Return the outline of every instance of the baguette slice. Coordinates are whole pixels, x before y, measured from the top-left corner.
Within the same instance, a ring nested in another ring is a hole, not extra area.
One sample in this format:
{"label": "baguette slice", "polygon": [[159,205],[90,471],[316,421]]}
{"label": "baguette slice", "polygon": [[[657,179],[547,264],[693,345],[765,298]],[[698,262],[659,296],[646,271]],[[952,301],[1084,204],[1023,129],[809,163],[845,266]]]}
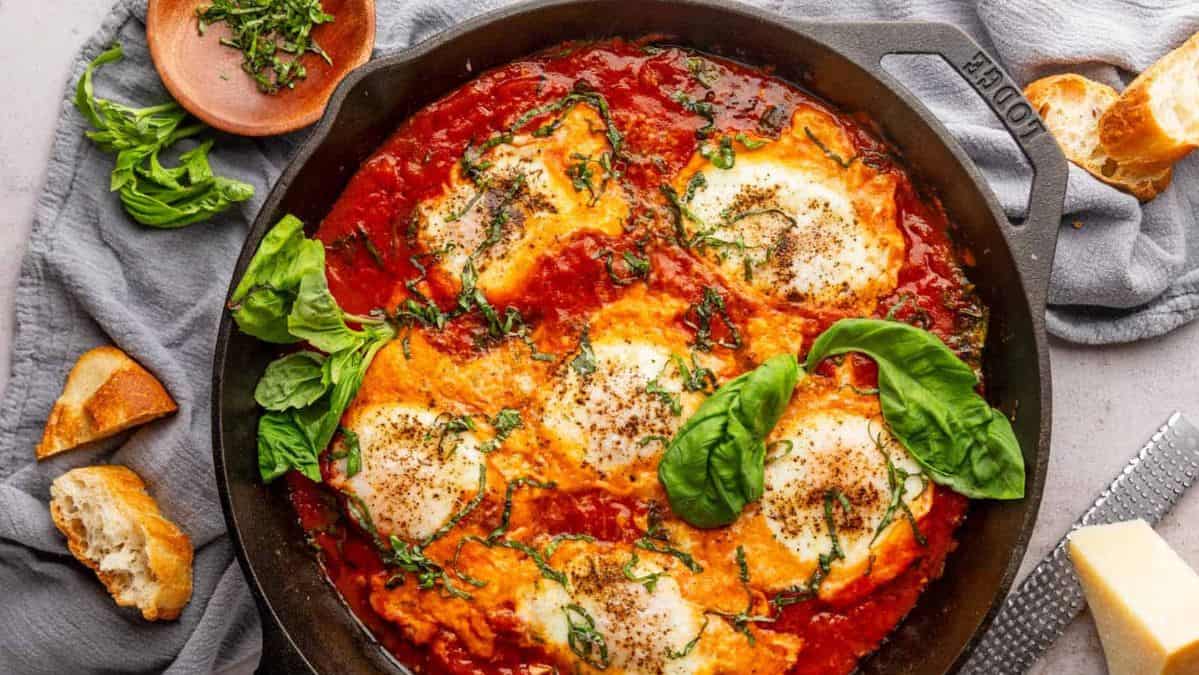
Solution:
{"label": "baguette slice", "polygon": [[122,351],[114,347],[104,346],[85,352],[78,360],[68,376],[63,392],[52,409],[41,441],[35,450],[38,460],[102,439],[176,411],[177,405],[156,378]]}
{"label": "baguette slice", "polygon": [[1107,153],[1118,160],[1133,160],[1143,162],[1174,162],[1199,145],[1199,33],[1178,48],[1164,56],[1137,77],[1103,116],[1099,123],[1099,138]]}
{"label": "baguette slice", "polygon": [[191,597],[193,550],[190,540],[175,524],[164,517],[139,476],[124,466],[102,465],[74,469],[57,478],[52,484],[50,510],[55,525],[66,536],[68,547],[73,555],[96,573],[119,606],[137,606],[144,618],[151,621],[176,619]]}
{"label": "baguette slice", "polygon": [[1104,111],[1118,99],[1118,93],[1110,87],[1075,74],[1051,75],[1031,83],[1025,90],[1025,95],[1038,111],[1068,159],[1108,184],[1132,194],[1142,201],[1150,200],[1168,186],[1173,172],[1170,164],[1149,164],[1134,162],[1120,162],[1110,158],[1098,141],[1097,123]]}

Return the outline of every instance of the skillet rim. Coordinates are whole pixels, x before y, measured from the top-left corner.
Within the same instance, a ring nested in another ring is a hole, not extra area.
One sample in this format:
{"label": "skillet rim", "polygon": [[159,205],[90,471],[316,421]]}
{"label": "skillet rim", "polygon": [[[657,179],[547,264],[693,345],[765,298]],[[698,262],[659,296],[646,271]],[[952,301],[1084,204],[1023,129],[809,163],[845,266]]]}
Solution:
{"label": "skillet rim", "polygon": [[[957,27],[946,23],[875,21],[800,21],[740,3],[715,0],[652,0],[656,4],[732,13],[800,34],[866,71],[925,123],[973,183],[1013,259],[1013,267],[1030,320],[1031,335],[1038,366],[1040,401],[1035,461],[1029,463],[1026,495],[1021,502],[1024,518],[1002,574],[992,593],[988,611],[979,621],[946,673],[955,673],[964,665],[998,613],[1024,558],[1041,503],[1048,465],[1050,432],[1052,428],[1052,394],[1049,349],[1043,322],[1049,266],[1053,257],[1052,242],[1047,253],[1036,245],[1056,241],[1056,228],[1050,233],[1023,233],[1024,241],[1014,231],[980,170],[940,120],[909,90],[880,66],[862,63],[863,53],[820,35],[817,30],[869,31],[904,26],[914,29],[945,30],[958,34],[970,44],[975,42]],[[226,294],[227,300],[266,231],[294,179],[328,138],[355,87],[380,70],[410,68],[428,54],[463,35],[522,14],[533,14],[555,7],[578,4],[616,4],[621,0],[528,0],[483,13],[448,28],[415,45],[372,60],[350,72],[335,89],[322,116],[273,185],[247,234]],[[223,381],[233,323],[228,312],[222,310],[214,353],[212,385],[212,425],[214,466],[222,508],[237,559],[260,610],[273,621],[291,649],[312,672],[318,672],[289,633],[269,599],[251,563],[230,492],[223,439],[224,419]],[[1064,176],[1067,166],[1059,151],[1060,166],[1049,167]],[[350,616],[366,631],[352,611]],[[1031,252],[1031,262],[1021,255]]]}

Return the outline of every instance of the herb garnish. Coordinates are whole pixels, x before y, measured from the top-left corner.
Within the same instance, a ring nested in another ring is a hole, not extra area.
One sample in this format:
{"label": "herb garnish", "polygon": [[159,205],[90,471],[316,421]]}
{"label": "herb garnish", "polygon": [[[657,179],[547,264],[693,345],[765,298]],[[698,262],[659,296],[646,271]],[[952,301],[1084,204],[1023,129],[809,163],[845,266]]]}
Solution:
{"label": "herb garnish", "polygon": [[824,518],[826,529],[830,539],[830,551],[819,554],[817,567],[813,571],[806,582],[784,590],[769,601],[773,607],[780,608],[812,599],[817,597],[821,585],[831,571],[831,564],[838,560],[843,560],[845,556],[840,544],[836,526],[834,505],[838,503],[847,515],[852,508],[847,498],[836,488],[825,491],[823,496]]}
{"label": "herb garnish", "polygon": [[177,228],[208,219],[235,204],[250,199],[255,192],[252,185],[214,174],[207,159],[214,141],[208,140],[180,154],[178,167],[168,168],[162,165],[159,154],[177,141],[207,132],[208,126],[192,119],[180,106],[173,102],[142,108],[134,108],[95,96],[92,81],[94,72],[102,65],[120,60],[123,56],[122,45],[116,44],[90,62],[77,84],[74,104],[93,129],[84,133],[102,150],[117,155],[110,179],[110,190],[117,193],[126,212],[139,224],[159,228]]}
{"label": "herb garnish", "polygon": [[742,132],[738,132],[735,136],[736,141],[740,143],[749,150],[755,150],[769,143],[769,141],[764,139],[755,139]]}
{"label": "herb garnish", "polygon": [[715,123],[714,110],[712,104],[707,101],[695,101],[683,91],[677,90],[671,95],[671,99],[678,103],[686,110],[701,117],[706,120],[706,124],[702,127],[696,130],[696,135],[701,139],[709,136],[715,129]]}
{"label": "herb garnish", "polygon": [[[305,341],[329,356],[283,356],[268,368],[261,402],[269,411],[260,418],[258,438],[259,469],[264,481],[268,483],[293,468],[314,480],[321,480],[316,457],[329,445],[343,412],[353,398],[374,355],[396,334],[393,328],[381,317],[353,315],[343,312],[329,291],[324,270],[324,248],[320,242],[304,237],[302,222],[289,214],[267,233],[232,295],[229,308],[241,331],[268,342],[287,344]],[[264,394],[287,390],[291,382],[313,388],[301,397]],[[321,370],[319,383],[313,383],[317,363]],[[350,329],[346,320],[361,324],[361,329]]]}
{"label": "herb garnish", "polygon": [[673,546],[666,531],[661,522],[661,514],[651,507],[648,517],[647,531],[634,543],[635,547],[648,551],[672,556],[680,561],[691,571],[695,573],[702,573],[704,569],[690,554]]}
{"label": "herb garnish", "polygon": [[690,640],[681,650],[674,650],[668,646],[666,650],[666,657],[671,660],[684,658],[692,652],[705,632],[709,622],[709,616],[705,615],[703,624],[695,637]]}
{"label": "herb garnish", "polygon": [[628,276],[619,276],[614,269],[614,252],[609,249],[601,249],[594,254],[593,258],[604,260],[605,269],[613,284],[619,286],[629,286],[639,278],[648,280],[651,269],[649,257],[639,257],[631,251],[623,251],[622,259],[628,271]]}
{"label": "herb garnish", "polygon": [[544,489],[555,489],[557,483],[541,481],[528,476],[525,476],[509,481],[506,488],[503,508],[500,522],[488,535],[485,540],[488,545],[493,544],[506,534],[509,525],[513,503],[513,497],[516,490],[526,486]]}
{"label": "herb garnish", "polygon": [[473,255],[478,256],[485,252],[501,240],[503,236],[503,228],[511,218],[508,208],[525,184],[525,175],[521,173],[515,176],[502,196],[500,202],[494,209],[489,223],[487,236],[478,246]]}
{"label": "herb garnish", "polygon": [[[571,179],[572,185],[576,191],[586,190],[591,198],[587,206],[594,206],[602,195],[610,180],[616,175],[611,164],[611,153],[607,152],[601,153],[598,160],[594,159],[590,156],[575,152],[569,157],[576,162],[568,167],[567,174]],[[598,188],[593,184],[594,172],[590,165],[597,165],[604,174]]]}
{"label": "herb garnish", "polygon": [[220,39],[221,44],[243,52],[242,69],[256,81],[259,91],[268,94],[276,93],[280,88],[294,88],[296,81],[306,78],[307,72],[301,58],[307,53],[314,53],[332,65],[332,59],[311,37],[312,28],[334,21],[333,15],[324,11],[320,0],[213,0],[212,5],[196,8],[198,32],[203,35],[207,27],[214,23],[223,22],[228,24],[232,37]]}
{"label": "herb garnish", "polygon": [[712,370],[703,366],[698,362],[696,352],[690,351],[691,369],[687,366],[679,355],[672,353],[671,358],[676,367],[683,382],[683,386],[686,391],[703,392],[716,388],[716,377]]}
{"label": "herb garnish", "polygon": [[732,146],[732,139],[726,135],[721,138],[716,148],[706,144],[701,145],[699,149],[699,154],[718,168],[724,170],[732,169],[735,164],[735,153]]}
{"label": "herb garnish", "polygon": [[745,635],[750,645],[755,644],[756,640],[749,628],[750,623],[771,623],[776,621],[778,617],[752,614],[754,597],[750,584],[750,576],[748,566],[743,547],[739,544],[736,550],[735,557],[739,572],[739,580],[747,596],[747,604],[744,610],[734,613],[711,609],[707,613],[715,614],[729,620],[736,631]]}
{"label": "herb garnish", "polygon": [[844,169],[848,169],[859,157],[856,155],[846,160],[826,146],[806,125],[804,129],[806,135],[828,158],[836,163]]}
{"label": "herb garnish", "polygon": [[514,430],[523,426],[523,421],[518,410],[503,407],[490,421],[495,433],[494,437],[479,447],[480,451],[486,453],[491,452],[499,448],[502,444]]}
{"label": "herb garnish", "polygon": [[330,458],[335,460],[346,459],[345,472],[345,477],[349,478],[354,476],[361,471],[361,450],[358,435],[350,429],[343,427],[339,427],[339,430],[342,435],[342,441],[344,450],[338,452],[330,453]]}
{"label": "herb garnish", "polygon": [[570,367],[579,375],[585,377],[594,373],[597,367],[594,352],[589,337],[589,326],[584,326],[580,339],[578,353],[570,363]]}
{"label": "herb garnish", "polygon": [[544,549],[543,554],[546,559],[550,559],[562,544],[568,541],[594,542],[595,538],[590,535],[578,533],[562,533],[554,535]]}
{"label": "herb garnish", "polygon": [[640,564],[640,560],[638,555],[634,549],[629,559],[622,565],[622,572],[626,579],[634,583],[642,584],[648,592],[653,593],[660,578],[666,574],[662,572],[651,572],[638,576],[635,570],[636,566]]}
{"label": "herb garnish", "polygon": [[[690,243],[683,220],[690,220],[700,227],[704,227],[703,221],[697,216],[679,196],[676,190],[671,185],[663,184],[658,187],[673,209],[676,238],[681,246],[688,247]],[[689,192],[692,192],[689,184]]]}
{"label": "herb garnish", "polygon": [[713,528],[734,522],[746,505],[761,498],[764,487],[765,440],[785,410],[801,373],[793,354],[781,354],[719,387],[680,428],[658,465],[658,474],[674,512],[689,523],[699,528]]}
{"label": "herb garnish", "polygon": [[682,405],[679,394],[669,391],[661,386],[656,376],[645,385],[645,392],[650,395],[656,395],[659,399],[661,403],[669,409],[672,415],[677,416],[681,415],[682,411]]}
{"label": "herb garnish", "polygon": [[883,416],[891,432],[933,480],[971,498],[1020,499],[1025,493],[1024,459],[1007,415],[991,407],[977,391],[978,379],[974,371],[933,334],[905,323],[876,319],[842,319],[819,336],[811,347],[804,368],[811,373],[822,360],[855,351],[871,358],[877,364],[879,395]]}
{"label": "herb garnish", "polygon": [[705,175],[701,172],[696,172],[688,181],[683,198],[685,202],[689,203],[693,200],[696,193],[699,189],[707,187],[707,181]]}
{"label": "herb garnish", "polygon": [[511,143],[518,132],[534,119],[547,114],[558,113],[557,117],[531,132],[534,137],[547,137],[558,128],[573,105],[586,104],[594,108],[599,114],[605,125],[605,135],[612,150],[608,162],[620,157],[623,146],[623,136],[614,123],[605,97],[593,90],[586,81],[582,80],[575,83],[573,90],[557,101],[530,109],[523,113],[504,131],[495,133],[478,146],[469,142],[459,162],[464,173],[478,184],[485,182],[484,171],[491,167],[491,162],[481,160],[483,153],[501,144]]}
{"label": "herb garnish", "polygon": [[576,604],[569,604],[562,607],[568,621],[568,644],[573,652],[585,663],[600,670],[606,669],[610,664],[608,649],[604,636],[596,630],[594,618],[584,608]]}
{"label": "herb garnish", "polygon": [[[742,346],[742,340],[739,330],[730,317],[723,297],[715,287],[705,286],[700,301],[690,305],[684,315],[684,324],[695,332],[694,348],[703,351],[711,351],[714,345],[736,350]],[[713,340],[713,318],[719,319],[729,333],[729,339]]]}
{"label": "herb garnish", "polygon": [[922,546],[927,545],[927,541],[920,529],[906,497],[908,478],[918,478],[921,483],[920,492],[914,497],[919,497],[928,487],[928,478],[923,473],[912,473],[896,466],[887,450],[881,431],[874,433],[868,431],[872,437],[876,447],[883,456],[886,464],[888,483],[891,497],[887,507],[875,530],[870,542],[870,546],[894,520],[896,510],[902,511],[911,528],[914,539]]}

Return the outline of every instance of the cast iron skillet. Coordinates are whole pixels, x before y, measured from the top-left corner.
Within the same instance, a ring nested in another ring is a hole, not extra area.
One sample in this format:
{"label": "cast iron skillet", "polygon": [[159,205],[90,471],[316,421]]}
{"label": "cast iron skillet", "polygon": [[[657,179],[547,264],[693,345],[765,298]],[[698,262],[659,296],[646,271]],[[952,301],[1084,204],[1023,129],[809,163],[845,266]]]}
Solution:
{"label": "cast iron skillet", "polygon": [[[950,556],[943,578],[930,586],[913,611],[878,652],[860,665],[866,673],[938,674],[955,671],[987,625],[1019,566],[1038,509],[1048,460],[1050,424],[1050,369],[1043,324],[1046,290],[1067,175],[1065,159],[1018,88],[961,30],[942,24],[796,22],[753,9],[705,0],[544,0],[506,8],[467,22],[408,50],[369,63],[349,75],[331,98],[327,112],[275,185],[250,232],[233,276],[239,279],[266,230],[287,212],[309,223],[319,223],[359,165],[406,117],[484,71],[567,39],[669,33],[675,42],[758,65],[774,66],[778,75],[813,91],[850,111],[864,111],[879,123],[916,173],[937,190],[953,222],[978,259],[971,276],[992,313],[984,361],[990,402],[1012,416],[1028,468],[1027,495],[1021,502],[974,502],[960,534],[960,548]],[[256,410],[251,391],[275,351],[268,346],[235,330],[226,312],[221,322],[214,360],[213,423],[216,476],[227,520],[240,561],[265,616],[278,622],[294,647],[316,672],[407,672],[372,642],[324,579],[280,484],[263,486],[256,467]],[[976,89],[1016,139],[1036,172],[1025,222],[1009,223],[972,162],[939,122],[880,66],[881,57],[895,53],[939,54]]]}

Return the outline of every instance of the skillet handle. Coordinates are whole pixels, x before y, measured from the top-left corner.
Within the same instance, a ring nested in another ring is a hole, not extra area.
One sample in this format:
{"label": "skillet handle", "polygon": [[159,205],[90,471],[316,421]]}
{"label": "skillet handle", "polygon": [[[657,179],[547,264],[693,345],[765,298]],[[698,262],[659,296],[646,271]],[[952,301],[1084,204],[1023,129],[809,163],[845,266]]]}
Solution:
{"label": "skillet handle", "polygon": [[[1057,144],[1033,106],[1024,96],[1021,87],[971,37],[955,26],[945,23],[893,22],[866,22],[851,24],[838,24],[834,33],[845,39],[837,41],[858,57],[861,65],[888,81],[894,89],[907,94],[907,90],[881,68],[882,57],[892,54],[923,54],[940,56],[969,84],[1002,122],[1029,162],[1034,172],[1025,219],[1019,222],[1009,218],[1005,234],[1034,306],[1043,306],[1059,228],[1068,175],[1068,165]],[[921,105],[916,107],[931,124],[941,128],[941,122]]]}

